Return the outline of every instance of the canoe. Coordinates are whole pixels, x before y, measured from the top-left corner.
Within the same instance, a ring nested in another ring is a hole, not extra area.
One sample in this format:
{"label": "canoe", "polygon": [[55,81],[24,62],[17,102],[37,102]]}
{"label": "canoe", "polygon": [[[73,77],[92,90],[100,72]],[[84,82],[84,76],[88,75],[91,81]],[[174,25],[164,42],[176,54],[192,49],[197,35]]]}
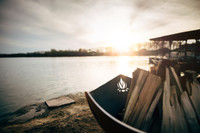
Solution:
{"label": "canoe", "polygon": [[121,132],[125,133],[142,132],[144,132],[127,124],[123,122],[122,123],[122,119],[119,114],[125,107],[126,102],[126,98],[127,98],[130,85],[132,79],[128,77],[123,75],[119,75],[106,83],[105,84],[90,92],[85,92],[85,95],[88,102],[90,108],[93,114],[100,125],[104,130],[106,132]]}

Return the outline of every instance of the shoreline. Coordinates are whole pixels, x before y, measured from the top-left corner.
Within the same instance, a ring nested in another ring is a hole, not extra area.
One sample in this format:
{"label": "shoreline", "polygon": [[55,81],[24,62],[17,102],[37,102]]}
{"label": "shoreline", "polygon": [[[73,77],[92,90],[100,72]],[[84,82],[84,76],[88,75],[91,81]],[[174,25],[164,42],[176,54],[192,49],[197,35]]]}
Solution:
{"label": "shoreline", "polygon": [[69,97],[76,101],[75,102],[75,103],[68,105],[55,108],[52,109],[48,108],[45,102],[39,103],[34,104],[23,107],[15,112],[10,114],[9,116],[4,119],[0,121],[0,132],[66,132],[70,133],[79,132],[89,132],[102,133],[104,132],[94,117],[89,107],[84,94],[82,91],[78,93],[61,96],[62,97]]}

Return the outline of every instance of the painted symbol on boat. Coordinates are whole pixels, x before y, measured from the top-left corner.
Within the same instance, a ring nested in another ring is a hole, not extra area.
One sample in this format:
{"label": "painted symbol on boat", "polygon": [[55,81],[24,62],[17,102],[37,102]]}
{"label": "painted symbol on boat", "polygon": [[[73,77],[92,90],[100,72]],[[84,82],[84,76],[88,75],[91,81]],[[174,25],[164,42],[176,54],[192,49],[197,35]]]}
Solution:
{"label": "painted symbol on boat", "polygon": [[127,88],[127,83],[122,80],[124,79],[120,78],[120,80],[117,84],[118,89],[116,89],[120,92],[125,92],[129,90],[129,88]]}

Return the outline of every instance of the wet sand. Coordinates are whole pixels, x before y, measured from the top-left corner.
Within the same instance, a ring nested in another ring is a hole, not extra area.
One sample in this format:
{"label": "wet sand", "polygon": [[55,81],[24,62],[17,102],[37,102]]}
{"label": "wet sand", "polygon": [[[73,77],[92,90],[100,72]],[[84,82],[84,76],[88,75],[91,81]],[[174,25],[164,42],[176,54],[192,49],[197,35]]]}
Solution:
{"label": "wet sand", "polygon": [[56,108],[52,109],[49,109],[45,103],[45,102],[26,106],[11,114],[5,119],[2,121],[0,121],[0,133],[7,132],[56,132],[77,133],[83,132],[102,133],[104,132],[92,114],[84,95],[84,93],[75,93],[77,94],[73,94],[67,95],[67,96],[75,100],[76,103],[69,105]]}

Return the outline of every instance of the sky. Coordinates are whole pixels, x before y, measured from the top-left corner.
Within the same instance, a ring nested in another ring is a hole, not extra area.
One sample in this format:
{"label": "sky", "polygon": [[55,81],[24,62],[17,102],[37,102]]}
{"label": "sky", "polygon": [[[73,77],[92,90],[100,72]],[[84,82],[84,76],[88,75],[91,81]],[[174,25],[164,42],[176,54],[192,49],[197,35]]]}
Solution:
{"label": "sky", "polygon": [[113,47],[120,50],[126,50],[132,45],[142,42],[146,42],[151,38],[181,32],[200,29],[200,0],[0,0],[0,53],[13,53],[41,51],[46,51],[51,49],[64,50],[77,50],[80,48],[91,49],[95,48],[112,46]]}

